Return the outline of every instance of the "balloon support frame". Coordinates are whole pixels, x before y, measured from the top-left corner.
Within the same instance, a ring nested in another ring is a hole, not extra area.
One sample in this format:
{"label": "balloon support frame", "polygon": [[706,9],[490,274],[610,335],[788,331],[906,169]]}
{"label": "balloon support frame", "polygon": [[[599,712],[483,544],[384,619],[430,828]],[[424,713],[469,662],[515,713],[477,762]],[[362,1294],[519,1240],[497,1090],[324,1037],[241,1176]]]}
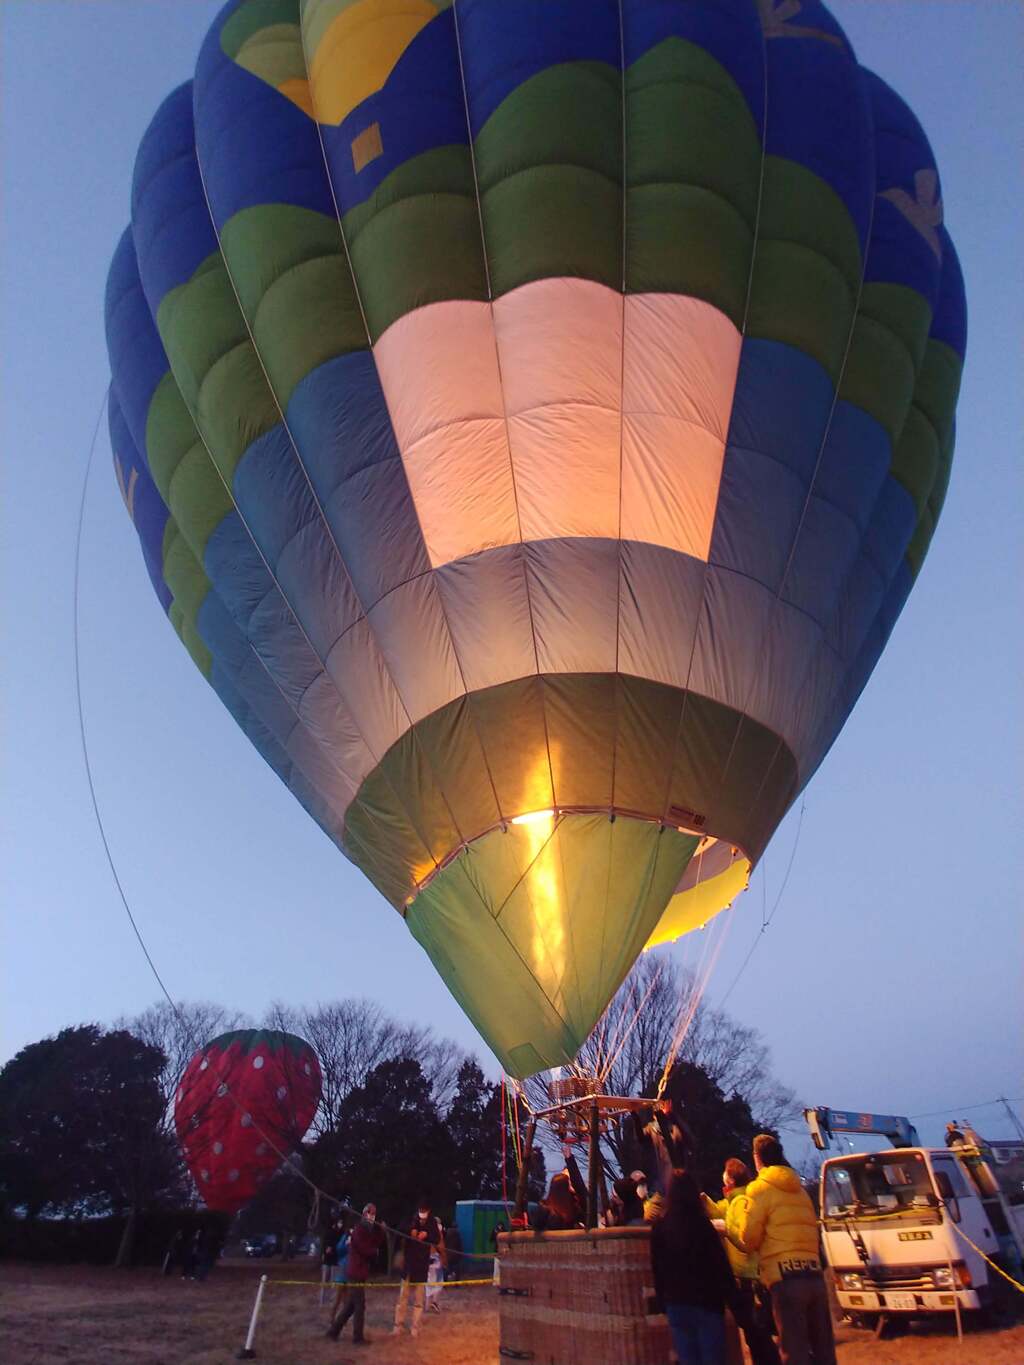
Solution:
{"label": "balloon support frame", "polygon": [[[656,1102],[651,1099],[607,1095],[598,1093],[583,1093],[571,1098],[563,1099],[544,1109],[533,1112],[528,1125],[516,1190],[515,1215],[521,1219],[526,1205],[529,1167],[538,1122],[545,1119],[564,1142],[577,1143],[586,1142],[588,1149],[588,1184],[585,1228],[590,1229],[597,1227],[603,1184],[600,1180],[599,1140],[610,1121],[626,1114],[650,1109]],[[587,1078],[571,1078],[567,1086],[574,1088],[598,1083]],[[553,1082],[551,1088],[552,1098],[558,1093],[557,1088],[567,1082]]]}

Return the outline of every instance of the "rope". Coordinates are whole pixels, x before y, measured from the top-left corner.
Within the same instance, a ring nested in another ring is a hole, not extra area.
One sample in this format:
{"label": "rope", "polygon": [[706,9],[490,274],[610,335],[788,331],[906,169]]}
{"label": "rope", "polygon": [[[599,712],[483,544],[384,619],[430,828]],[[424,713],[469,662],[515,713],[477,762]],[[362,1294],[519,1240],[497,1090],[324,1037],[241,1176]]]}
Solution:
{"label": "rope", "polygon": [[1020,1293],[1024,1296],[1024,1286],[1004,1270],[995,1262],[955,1223],[951,1220],[950,1225],[957,1234],[972,1247],[975,1252],[986,1262],[988,1266],[999,1274],[1003,1279],[1007,1281]]}
{"label": "rope", "polygon": [[[334,1283],[334,1288],[389,1289],[399,1289],[403,1281],[340,1282]],[[326,1287],[323,1281],[288,1280],[268,1277],[267,1288],[281,1286],[294,1287],[301,1286],[319,1290]],[[493,1277],[475,1279],[438,1281],[437,1283],[445,1289],[474,1286],[493,1286]],[[489,1260],[494,1258],[485,1257]]]}

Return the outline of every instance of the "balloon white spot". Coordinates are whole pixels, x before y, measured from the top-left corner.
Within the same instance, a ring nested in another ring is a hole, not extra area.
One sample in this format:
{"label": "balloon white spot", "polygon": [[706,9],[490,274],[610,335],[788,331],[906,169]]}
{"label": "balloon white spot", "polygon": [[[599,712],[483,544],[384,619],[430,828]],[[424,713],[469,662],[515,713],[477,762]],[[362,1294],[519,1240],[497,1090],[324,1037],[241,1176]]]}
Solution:
{"label": "balloon white spot", "polygon": [[204,1168],[201,1171],[201,1178],[205,1181],[209,1181],[209,1173],[208,1169]]}
{"label": "balloon white spot", "polygon": [[204,1058],[200,1066],[200,1071],[204,1071],[208,1068],[209,1064],[208,1058]]}
{"label": "balloon white spot", "polygon": [[276,1097],[278,1100],[282,1100],[286,1097],[287,1091],[286,1087],[282,1085],[276,1089]]}
{"label": "balloon white spot", "polygon": [[228,1173],[228,1178],[229,1182],[234,1182],[238,1180],[239,1176],[239,1171],[236,1169],[231,1169]]}
{"label": "balloon white spot", "polygon": [[248,1113],[244,1113],[241,1118],[241,1126],[246,1128],[252,1125],[252,1116]]}
{"label": "balloon white spot", "polygon": [[222,1142],[216,1141],[213,1145],[213,1149],[214,1154],[219,1155],[223,1153],[224,1148]]}
{"label": "balloon white spot", "polygon": [[226,1084],[222,1083],[218,1088],[216,1093],[218,1097],[224,1097],[228,1092],[228,1088]]}
{"label": "balloon white spot", "polygon": [[183,1097],[183,1090],[180,1086],[176,1093],[176,1102],[180,1103]]}
{"label": "balloon white spot", "polygon": [[308,1062],[304,1064],[304,1070],[306,1075],[309,1076],[311,1075],[311,1068]]}
{"label": "balloon white spot", "polygon": [[253,1060],[253,1069],[262,1069],[264,1063],[264,1058],[261,1056],[256,1056]]}

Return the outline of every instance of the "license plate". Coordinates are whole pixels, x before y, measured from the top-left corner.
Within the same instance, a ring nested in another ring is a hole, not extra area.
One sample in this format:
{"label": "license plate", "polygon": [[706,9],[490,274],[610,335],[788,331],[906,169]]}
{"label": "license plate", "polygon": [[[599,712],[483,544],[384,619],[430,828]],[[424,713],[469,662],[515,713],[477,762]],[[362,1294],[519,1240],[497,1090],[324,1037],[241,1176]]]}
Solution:
{"label": "license plate", "polygon": [[914,1293],[885,1292],[885,1307],[898,1311],[912,1311],[917,1307]]}

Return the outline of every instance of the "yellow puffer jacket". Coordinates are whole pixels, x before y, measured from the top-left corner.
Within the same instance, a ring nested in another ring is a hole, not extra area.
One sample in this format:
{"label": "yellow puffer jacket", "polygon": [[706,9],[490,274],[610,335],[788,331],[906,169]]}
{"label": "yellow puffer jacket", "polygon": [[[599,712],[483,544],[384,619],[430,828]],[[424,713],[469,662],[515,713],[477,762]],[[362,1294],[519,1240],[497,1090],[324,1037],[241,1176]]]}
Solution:
{"label": "yellow puffer jacket", "polygon": [[755,1253],[749,1253],[739,1248],[729,1237],[729,1210],[737,1198],[745,1193],[746,1187],[733,1187],[722,1199],[715,1201],[704,1195],[703,1200],[705,1210],[710,1218],[720,1220],[726,1224],[726,1241],[725,1245],[730,1267],[737,1278],[755,1280],[759,1279],[759,1256]]}
{"label": "yellow puffer jacket", "polygon": [[739,1197],[731,1201],[728,1209],[727,1228],[729,1239],[745,1251],[759,1253],[761,1281],[770,1286],[788,1275],[820,1269],[817,1220],[811,1200],[803,1188],[796,1172],[790,1166],[771,1166],[763,1169]]}

